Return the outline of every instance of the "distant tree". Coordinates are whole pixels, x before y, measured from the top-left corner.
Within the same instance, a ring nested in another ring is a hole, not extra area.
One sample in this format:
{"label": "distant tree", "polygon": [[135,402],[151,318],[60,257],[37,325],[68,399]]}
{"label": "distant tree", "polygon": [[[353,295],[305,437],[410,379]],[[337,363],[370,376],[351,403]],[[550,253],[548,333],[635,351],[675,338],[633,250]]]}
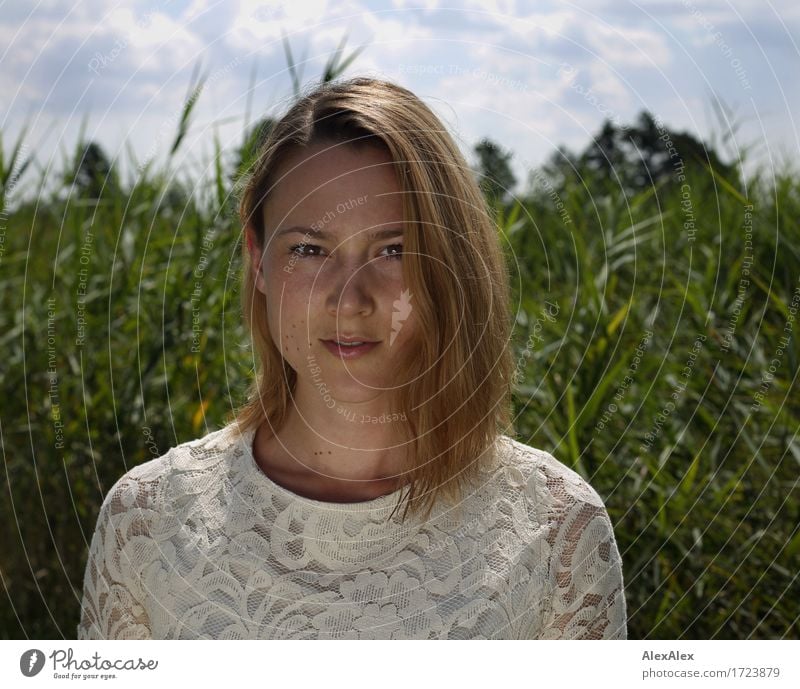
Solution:
{"label": "distant tree", "polygon": [[474,150],[478,157],[478,175],[479,183],[484,193],[489,199],[504,202],[508,200],[508,196],[515,186],[517,181],[510,167],[510,161],[513,154],[505,151],[496,143],[487,138],[483,138],[479,143],[475,145]]}
{"label": "distant tree", "polygon": [[553,154],[542,168],[544,174],[556,188],[563,188],[570,180],[585,184],[595,193],[609,191],[613,188],[632,194],[661,183],[670,184],[677,182],[677,171],[706,170],[708,165],[717,173],[734,183],[738,182],[738,166],[722,161],[714,149],[688,132],[678,132],[658,123],[648,111],[642,111],[633,126],[618,126],[609,120],[604,121],[598,133],[583,151],[576,154],[563,147]]}
{"label": "distant tree", "polygon": [[102,196],[118,189],[118,182],[116,174],[107,155],[98,143],[92,141],[81,144],[77,147],[71,173],[68,176],[67,183],[74,186],[78,195],[85,198],[98,199]]}
{"label": "distant tree", "polygon": [[626,154],[620,136],[620,131],[607,119],[603,124],[600,131],[594,138],[591,143],[584,151],[576,162],[577,165],[582,165],[591,170],[605,176],[611,176],[614,171],[624,167],[626,163]]}

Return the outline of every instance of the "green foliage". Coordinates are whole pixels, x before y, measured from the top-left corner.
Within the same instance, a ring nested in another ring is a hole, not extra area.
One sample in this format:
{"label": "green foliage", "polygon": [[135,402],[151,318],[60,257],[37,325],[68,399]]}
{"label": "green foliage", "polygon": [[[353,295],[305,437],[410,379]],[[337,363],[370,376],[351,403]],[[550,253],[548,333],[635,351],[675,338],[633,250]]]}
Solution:
{"label": "green foliage", "polygon": [[25,152],[25,148],[24,139],[26,130],[24,127],[12,148],[10,156],[6,159],[2,138],[2,132],[0,132],[0,211],[4,210],[6,206],[5,200],[7,195],[15,186],[18,179],[23,175],[33,159],[29,156],[23,160],[22,157]]}
{"label": "green foliage", "polygon": [[797,551],[800,546],[797,478],[800,459],[800,396],[797,391],[800,284],[800,176],[785,171],[769,185],[758,175],[741,189],[707,169],[687,166],[684,182],[648,188],[630,196],[622,192],[593,195],[601,180],[568,181],[560,190],[534,196],[499,217],[512,273],[517,329],[515,348],[520,374],[515,396],[516,426],[525,443],[544,448],[589,480],[608,505],[623,558],[630,638],[780,638],[796,636],[798,611]]}
{"label": "green foliage", "polygon": [[239,229],[222,166],[216,166],[213,193],[204,198],[190,193],[189,186],[173,180],[169,167],[184,138],[192,107],[187,105],[166,166],[157,172],[148,163],[131,186],[123,191],[108,185],[109,167],[99,147],[86,147],[93,155],[80,155],[77,177],[72,170],[62,177],[67,194],[58,189],[31,202],[17,201],[8,221],[0,263],[2,340],[6,356],[0,383],[5,400],[1,421],[7,490],[0,511],[10,529],[0,572],[10,604],[0,607],[0,633],[4,638],[75,636],[88,545],[103,497],[125,470],[164,453],[179,442],[220,427],[232,404],[241,402],[253,362],[239,312]]}
{"label": "green foliage", "polygon": [[612,190],[630,195],[675,182],[676,165],[680,160],[686,168],[694,169],[711,167],[724,178],[734,179],[737,172],[736,165],[722,162],[716,150],[689,133],[675,131],[655,120],[651,113],[643,110],[634,125],[618,126],[608,119],[604,121],[599,131],[583,151],[576,154],[562,147],[552,155],[543,170],[560,193],[577,182],[584,184],[595,195],[604,194]]}
{"label": "green foliage", "polygon": [[509,164],[513,154],[503,150],[499,145],[488,138],[484,138],[473,148],[478,158],[478,181],[489,202],[493,204],[507,201],[511,195],[516,184],[516,179]]}
{"label": "green foliage", "polygon": [[100,145],[94,141],[79,145],[73,167],[65,182],[73,192],[86,199],[99,199],[105,194],[107,200],[118,188],[117,176],[110,161]]}

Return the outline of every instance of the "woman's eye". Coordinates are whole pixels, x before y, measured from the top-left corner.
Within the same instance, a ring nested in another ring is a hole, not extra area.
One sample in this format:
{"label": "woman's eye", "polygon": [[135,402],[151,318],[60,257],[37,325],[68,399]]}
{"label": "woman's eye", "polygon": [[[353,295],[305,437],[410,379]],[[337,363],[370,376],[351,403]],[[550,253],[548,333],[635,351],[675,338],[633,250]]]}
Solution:
{"label": "woman's eye", "polygon": [[396,249],[399,252],[384,257],[388,260],[398,260],[402,258],[402,253],[403,245],[401,244],[388,245],[384,250],[392,250]]}
{"label": "woman's eye", "polygon": [[299,244],[290,247],[290,253],[294,254],[302,258],[314,256],[318,254],[312,254],[306,253],[306,250],[311,249],[317,250],[321,248],[317,245]]}

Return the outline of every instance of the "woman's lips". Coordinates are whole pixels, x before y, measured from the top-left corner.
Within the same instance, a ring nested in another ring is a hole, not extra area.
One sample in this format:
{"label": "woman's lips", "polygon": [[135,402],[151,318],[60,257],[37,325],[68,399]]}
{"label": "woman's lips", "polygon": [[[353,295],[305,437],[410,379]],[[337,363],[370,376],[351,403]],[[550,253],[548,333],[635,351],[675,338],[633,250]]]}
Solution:
{"label": "woman's lips", "polygon": [[352,359],[360,357],[367,353],[376,347],[381,342],[366,342],[363,344],[355,346],[341,346],[334,341],[326,340],[322,340],[325,347],[334,355],[343,359]]}

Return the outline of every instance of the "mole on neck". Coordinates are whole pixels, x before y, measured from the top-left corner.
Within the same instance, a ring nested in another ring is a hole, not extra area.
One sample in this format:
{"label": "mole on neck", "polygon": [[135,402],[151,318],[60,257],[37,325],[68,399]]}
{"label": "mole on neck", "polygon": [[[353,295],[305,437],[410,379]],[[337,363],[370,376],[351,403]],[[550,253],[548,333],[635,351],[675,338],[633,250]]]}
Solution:
{"label": "mole on neck", "polygon": [[306,466],[303,458],[290,456],[266,426],[262,423],[254,436],[252,449],[255,462],[263,473],[276,484],[301,497],[325,502],[350,503],[370,501],[399,490],[403,483],[402,477],[390,477],[367,480],[341,479],[322,474]]}

